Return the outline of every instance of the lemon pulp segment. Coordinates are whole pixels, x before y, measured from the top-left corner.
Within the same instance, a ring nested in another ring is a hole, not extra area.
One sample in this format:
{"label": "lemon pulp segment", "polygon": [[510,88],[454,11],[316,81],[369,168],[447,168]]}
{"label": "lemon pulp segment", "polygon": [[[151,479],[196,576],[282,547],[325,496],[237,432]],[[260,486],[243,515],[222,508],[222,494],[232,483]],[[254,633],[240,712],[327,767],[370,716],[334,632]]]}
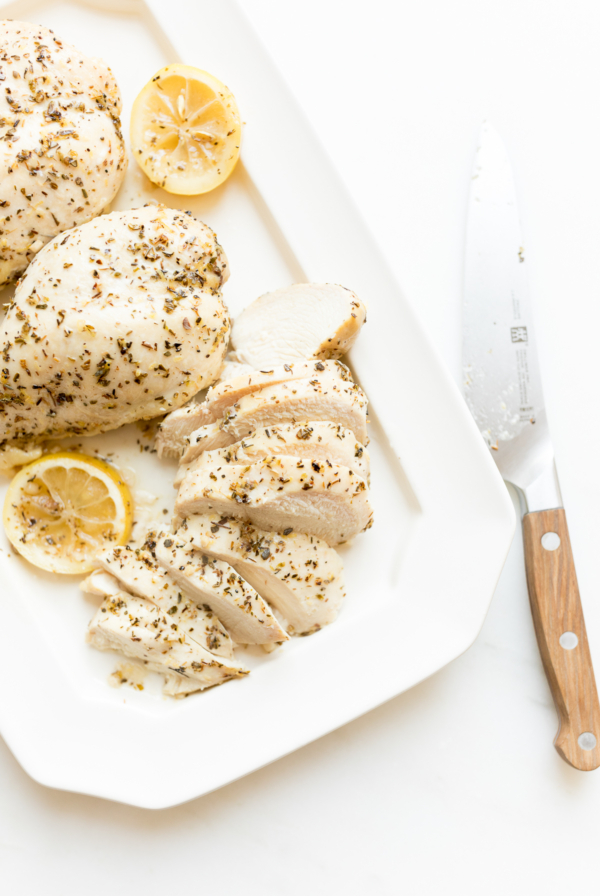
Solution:
{"label": "lemon pulp segment", "polygon": [[136,99],[132,108],[130,135],[135,159],[151,181],[173,194],[196,195],[214,189],[228,177],[236,164],[239,154],[241,134],[241,123],[236,101],[230,90],[215,77],[197,68],[180,64],[174,64],[161,69],[142,90]]}
{"label": "lemon pulp segment", "polygon": [[11,482],[4,502],[3,521],[7,537],[18,552],[29,561],[40,568],[58,573],[77,574],[93,569],[95,557],[105,546],[124,544],[129,537],[132,525],[133,509],[130,491],[117,470],[101,460],[74,452],[61,452],[43,456],[20,470]]}

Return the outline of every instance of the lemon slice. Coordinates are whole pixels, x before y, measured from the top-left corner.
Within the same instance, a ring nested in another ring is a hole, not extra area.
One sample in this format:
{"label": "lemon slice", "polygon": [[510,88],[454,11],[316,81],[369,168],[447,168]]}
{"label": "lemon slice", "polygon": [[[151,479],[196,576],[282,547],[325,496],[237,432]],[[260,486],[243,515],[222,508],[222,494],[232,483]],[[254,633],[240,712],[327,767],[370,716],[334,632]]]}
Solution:
{"label": "lemon slice", "polygon": [[22,468],[11,481],[4,503],[3,522],[7,537],[18,552],[37,567],[57,573],[74,574],[86,573],[94,568],[94,559],[104,546],[124,544],[129,537],[132,525],[132,501],[130,492],[118,471],[99,459],[73,452],[63,452],[44,456]]}
{"label": "lemon slice", "polygon": [[130,136],[135,159],[151,181],[171,193],[183,195],[197,195],[214,189],[229,176],[238,159],[241,135],[241,122],[235,98],[229,89],[210,73],[182,64],[173,64],[162,69],[147,83],[134,102],[131,117]]}

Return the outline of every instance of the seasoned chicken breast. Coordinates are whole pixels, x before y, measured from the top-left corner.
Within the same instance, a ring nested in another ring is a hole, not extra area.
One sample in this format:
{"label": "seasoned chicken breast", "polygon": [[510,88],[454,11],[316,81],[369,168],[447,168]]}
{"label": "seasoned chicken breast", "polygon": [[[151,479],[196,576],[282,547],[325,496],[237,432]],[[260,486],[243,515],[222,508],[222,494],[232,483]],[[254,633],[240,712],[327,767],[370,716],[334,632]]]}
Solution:
{"label": "seasoned chicken breast", "polygon": [[186,541],[189,551],[200,551],[231,564],[257,592],[275,608],[286,621],[288,634],[309,634],[334,621],[339,611],[345,592],[342,560],[335,550],[319,539],[294,532],[289,528],[280,533],[260,529],[248,523],[214,514],[192,516],[179,522],[176,535],[178,542]]}
{"label": "seasoned chicken breast", "polygon": [[229,466],[218,461],[188,473],[181,484],[175,504],[176,513],[182,518],[196,514],[215,513],[248,521],[264,529],[278,531],[290,528],[297,532],[315,536],[333,545],[345,542],[371,526],[373,513],[365,480],[343,465],[285,456],[269,456],[249,466]]}
{"label": "seasoned chicken breast", "polygon": [[258,430],[230,446],[201,454],[197,459],[188,464],[181,464],[173,484],[178,487],[189,472],[205,468],[227,465],[233,466],[248,465],[270,455],[284,455],[327,463],[336,463],[348,467],[368,483],[370,474],[370,461],[367,449],[357,441],[353,433],[336,424],[321,421],[302,424],[286,424]]}
{"label": "seasoned chicken breast", "polygon": [[44,27],[23,22],[4,20],[0,22],[0,79],[3,83],[0,101],[0,285],[22,272],[38,250],[59,233],[86,222],[100,214],[116,195],[126,172],[127,158],[120,126],[121,98],[112,73],[102,60],[88,57]]}
{"label": "seasoned chicken breast", "polygon": [[133,549],[128,546],[121,546],[103,551],[97,560],[106,572],[93,574],[81,585],[87,590],[96,590],[104,585],[105,577],[109,575],[118,582],[119,588],[151,602],[179,629],[185,630],[190,638],[212,653],[233,660],[233,644],[229,634],[221,622],[209,608],[192,600],[158,563],[153,553],[157,538],[163,537],[152,533],[149,547]]}
{"label": "seasoned chicken breast", "polygon": [[343,287],[329,284],[299,283],[264,295],[253,302],[236,318],[232,332],[233,358],[239,362],[249,364],[257,369],[313,358],[326,359],[340,357],[348,351],[355,341],[366,318],[366,308],[353,292]]}
{"label": "seasoned chicken breast", "polygon": [[180,543],[174,534],[160,538],[156,547],[156,558],[171,577],[186,594],[213,610],[224,624],[235,641],[242,644],[265,644],[288,640],[288,636],[277,621],[269,607],[258,593],[225,561],[208,557],[203,551],[193,552],[185,551],[186,544]]}
{"label": "seasoned chicken breast", "polygon": [[160,425],[156,440],[156,448],[159,457],[180,457],[187,444],[187,439],[194,431],[203,426],[220,420],[229,409],[243,398],[267,387],[298,379],[311,379],[324,374],[352,383],[352,377],[347,367],[338,361],[310,361],[297,363],[276,367],[270,370],[246,372],[224,381],[222,375],[219,382],[209,389],[203,401],[193,401],[169,414]]}
{"label": "seasoned chicken breast", "polygon": [[298,424],[319,421],[328,421],[351,431],[362,445],[368,444],[367,427],[367,411],[368,401],[365,394],[357,384],[324,373],[320,376],[267,386],[256,392],[245,396],[229,409],[220,421],[202,426],[189,437],[189,443],[182,455],[181,462],[187,464],[204,452],[226,447],[248,437],[256,430],[289,423]]}
{"label": "seasoned chicken breast", "polygon": [[0,329],[2,360],[0,379],[0,448],[18,448],[68,434],[87,435],[113,429],[135,420],[153,418],[185,403],[198,390],[211,384],[218,376],[227,348],[230,323],[219,289],[228,276],[226,258],[210,228],[186,214],[162,207],[150,207],[105,215],[54,239],[36,256],[19,285]]}
{"label": "seasoned chicken breast", "polygon": [[128,657],[141,660],[149,670],[164,674],[166,678],[164,693],[171,696],[179,696],[219,684],[232,678],[241,677],[249,672],[238,663],[218,656],[206,650],[179,628],[154,605],[125,591],[107,596],[89,624],[87,639],[92,646],[101,650],[116,650]]}

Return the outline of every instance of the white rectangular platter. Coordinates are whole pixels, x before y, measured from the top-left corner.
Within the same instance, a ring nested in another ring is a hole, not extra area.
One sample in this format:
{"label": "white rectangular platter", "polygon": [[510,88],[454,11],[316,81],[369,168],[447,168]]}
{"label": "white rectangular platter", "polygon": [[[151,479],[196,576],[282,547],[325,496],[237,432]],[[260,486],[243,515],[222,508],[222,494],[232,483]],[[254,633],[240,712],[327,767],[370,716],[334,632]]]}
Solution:
{"label": "white rectangular platter", "polygon": [[[22,0],[0,5],[3,16],[45,24],[86,53],[103,57],[114,71],[124,98],[124,133],[134,97],[157,69],[178,59],[214,73],[235,92],[245,125],[241,161],[227,183],[209,195],[182,201],[149,184],[133,161],[113,208],[136,207],[153,200],[188,210],[214,228],[229,258],[232,273],[224,296],[233,315],[261,293],[298,281],[337,282],[354,289],[369,307],[369,320],[349,358],[354,373],[369,395],[374,528],[343,549],[349,593],[337,623],[308,638],[298,639],[271,654],[249,653],[251,676],[179,702],[164,698],[150,675],[143,692],[107,686],[119,657],[96,652],[85,643],[85,629],[96,607],[73,580],[39,573],[13,553],[4,535],[0,534],[0,671],[0,732],[24,768],[40,783],[151,808],[162,808],[186,801],[232,781],[338,727],[429,676],[469,647],[480,629],[512,537],[515,515],[503,484],[456,387],[446,373],[331,166],[243,16],[233,0],[63,2]],[[167,519],[173,504],[173,466],[158,462],[140,428],[130,427],[79,443],[111,456],[118,466],[135,469],[137,487],[154,494]]]}

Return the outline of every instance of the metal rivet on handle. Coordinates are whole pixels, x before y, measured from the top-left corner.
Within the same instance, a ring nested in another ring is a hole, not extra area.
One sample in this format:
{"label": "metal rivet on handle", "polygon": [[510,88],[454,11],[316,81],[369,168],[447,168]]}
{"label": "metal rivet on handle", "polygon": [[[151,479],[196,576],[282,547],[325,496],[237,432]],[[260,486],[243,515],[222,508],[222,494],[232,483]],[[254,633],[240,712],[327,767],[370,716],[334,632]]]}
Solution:
{"label": "metal rivet on handle", "polygon": [[578,644],[578,638],[575,633],[570,631],[566,631],[560,636],[559,641],[560,646],[567,650],[571,650],[575,648]]}
{"label": "metal rivet on handle", "polygon": [[583,732],[578,738],[578,744],[582,749],[586,751],[590,751],[594,749],[597,743],[595,735],[591,732]]}
{"label": "metal rivet on handle", "polygon": [[541,539],[541,543],[543,548],[548,551],[554,551],[559,547],[561,542],[560,537],[557,533],[553,532],[546,532]]}

